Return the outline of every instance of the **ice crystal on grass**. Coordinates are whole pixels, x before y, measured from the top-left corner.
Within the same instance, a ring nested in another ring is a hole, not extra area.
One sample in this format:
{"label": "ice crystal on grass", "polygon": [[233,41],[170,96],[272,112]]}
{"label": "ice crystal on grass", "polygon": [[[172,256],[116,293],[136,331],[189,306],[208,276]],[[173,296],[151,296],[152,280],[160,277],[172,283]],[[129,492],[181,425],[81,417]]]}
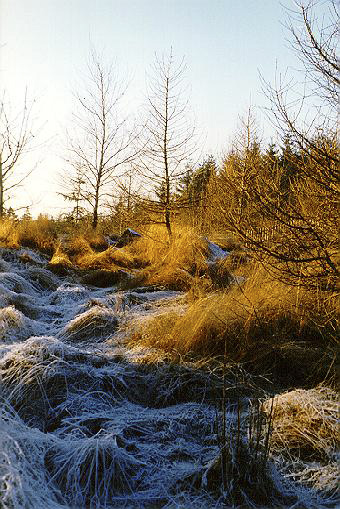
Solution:
{"label": "ice crystal on grass", "polygon": [[99,306],[94,306],[92,308],[77,316],[71,321],[67,325],[64,330],[63,335],[68,339],[72,341],[82,341],[91,340],[95,341],[102,340],[113,334],[118,325],[118,320],[112,310]]}
{"label": "ice crystal on grass", "polygon": [[101,436],[97,436],[71,441],[65,441],[65,445],[48,451],[45,461],[51,476],[51,482],[55,482],[66,496],[72,507],[89,507],[101,509],[111,505],[113,496],[122,493],[132,493],[138,482],[138,472],[142,464],[124,450],[113,436],[107,435]]}
{"label": "ice crystal on grass", "polygon": [[60,491],[57,487],[49,484],[44,462],[45,453],[51,447],[52,437],[31,428],[24,424],[8,403],[1,401],[0,414],[0,506],[5,509],[41,508],[56,509],[67,509]]}

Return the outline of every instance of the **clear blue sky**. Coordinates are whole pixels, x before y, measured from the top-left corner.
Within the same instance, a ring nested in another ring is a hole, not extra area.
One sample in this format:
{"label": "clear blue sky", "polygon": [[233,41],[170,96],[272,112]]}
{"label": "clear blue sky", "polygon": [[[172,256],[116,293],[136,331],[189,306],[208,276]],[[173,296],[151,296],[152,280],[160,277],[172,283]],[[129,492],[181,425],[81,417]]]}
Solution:
{"label": "clear blue sky", "polygon": [[108,60],[116,62],[122,75],[130,75],[129,104],[134,111],[145,95],[145,74],[154,58],[154,53],[167,52],[172,45],[175,56],[181,58],[184,54],[187,64],[187,81],[190,86],[191,105],[198,125],[203,134],[204,145],[203,152],[218,155],[226,148],[237,126],[238,116],[244,114],[251,101],[256,107],[264,104],[258,71],[270,81],[274,78],[276,61],[282,69],[294,64],[295,60],[286,42],[287,33],[282,25],[285,15],[282,4],[291,6],[293,0],[167,0],[0,0],[0,90],[6,90],[6,96],[15,105],[20,105],[26,85],[30,96],[38,99],[36,109],[37,125],[43,126],[40,138],[45,144],[30,154],[27,164],[32,164],[33,159],[38,161],[38,167],[17,199],[17,203],[31,200],[37,203],[32,212],[42,211],[55,214],[63,204],[55,193],[56,172],[63,167],[63,139],[74,104],[72,94],[85,71],[91,45]]}

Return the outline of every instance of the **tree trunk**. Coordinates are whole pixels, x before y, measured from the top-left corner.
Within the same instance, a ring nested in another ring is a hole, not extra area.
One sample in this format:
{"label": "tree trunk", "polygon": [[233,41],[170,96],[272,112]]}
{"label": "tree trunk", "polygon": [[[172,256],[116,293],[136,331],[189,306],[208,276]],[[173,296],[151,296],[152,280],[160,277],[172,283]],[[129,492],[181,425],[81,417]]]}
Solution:
{"label": "tree trunk", "polygon": [[0,218],[3,218],[4,212],[4,202],[3,183],[3,171],[2,158],[2,154],[0,151]]}
{"label": "tree trunk", "polygon": [[97,228],[98,222],[98,209],[99,199],[98,192],[96,192],[95,201],[93,212],[92,224],[92,228],[95,230]]}
{"label": "tree trunk", "polygon": [[172,233],[170,217],[170,211],[168,207],[166,207],[165,212],[165,222],[169,237],[169,239],[171,239]]}
{"label": "tree trunk", "polygon": [[165,217],[165,222],[169,237],[170,241],[172,234],[170,216],[170,180],[168,162],[168,124],[169,114],[168,110],[169,90],[169,77],[166,80],[166,86],[165,109],[165,117],[164,115],[165,123],[164,130],[163,149],[163,153],[165,173],[166,196]]}

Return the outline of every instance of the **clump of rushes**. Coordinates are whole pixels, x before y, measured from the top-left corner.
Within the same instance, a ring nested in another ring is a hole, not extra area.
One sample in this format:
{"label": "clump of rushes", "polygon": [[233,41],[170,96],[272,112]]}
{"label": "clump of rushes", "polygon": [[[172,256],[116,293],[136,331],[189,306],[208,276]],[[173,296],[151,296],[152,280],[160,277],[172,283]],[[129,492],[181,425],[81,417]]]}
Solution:
{"label": "clump of rushes", "polygon": [[216,418],[215,424],[219,446],[219,455],[204,468],[201,483],[202,487],[210,491],[221,492],[224,503],[231,507],[265,507],[270,506],[274,503],[279,506],[283,503],[282,496],[274,482],[269,462],[270,441],[273,405],[272,405],[268,416],[264,415],[262,404],[258,399],[252,400],[238,400],[232,404],[226,399],[225,384],[224,386],[221,409]]}

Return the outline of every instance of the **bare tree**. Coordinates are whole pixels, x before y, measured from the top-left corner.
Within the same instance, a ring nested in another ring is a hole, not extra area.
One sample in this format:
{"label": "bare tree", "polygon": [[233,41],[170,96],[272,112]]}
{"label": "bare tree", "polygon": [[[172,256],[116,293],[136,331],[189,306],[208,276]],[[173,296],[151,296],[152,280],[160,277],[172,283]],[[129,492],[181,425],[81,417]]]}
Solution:
{"label": "bare tree", "polygon": [[[79,109],[73,114],[74,127],[72,134],[68,133],[69,144],[68,149],[69,156],[68,161],[76,177],[72,179],[75,185],[73,191],[79,192],[82,199],[90,206],[92,213],[92,227],[97,228],[99,211],[120,174],[124,173],[126,165],[132,161],[135,155],[131,145],[136,135],[127,129],[127,117],[122,116],[119,110],[126,88],[115,73],[112,66],[105,67],[93,51],[88,68],[89,72],[89,80],[83,92],[79,92],[76,96]],[[82,183],[79,188],[79,174]]]}
{"label": "bare tree", "polygon": [[32,113],[32,103],[30,103],[27,96],[27,92],[25,92],[23,106],[19,112],[14,114],[11,112],[8,103],[6,104],[4,95],[0,103],[0,218],[4,216],[6,202],[9,198],[9,193],[20,186],[25,179],[31,174],[34,169],[21,171],[19,166],[27,152],[31,150],[34,136],[32,129],[31,113]]}
{"label": "bare tree", "polygon": [[310,1],[296,0],[297,11],[292,13],[288,18],[286,26],[291,35],[291,46],[302,63],[308,79],[313,85],[313,92],[317,95],[321,95],[323,99],[337,109],[339,97],[340,75],[339,60],[337,56],[337,45],[339,33],[339,15],[335,0],[328,0],[322,3],[327,6],[327,22],[319,23],[316,14],[316,7],[321,4],[320,0],[308,0]]}
{"label": "bare tree", "polygon": [[186,172],[186,166],[190,160],[195,150],[194,136],[195,132],[193,125],[188,121],[188,103],[183,85],[184,75],[186,68],[184,61],[176,63],[171,49],[168,56],[156,57],[152,69],[152,73],[149,77],[149,89],[147,105],[147,119],[143,130],[144,134],[141,153],[138,162],[138,168],[149,188],[152,187],[156,198],[145,200],[145,207],[152,211],[160,213],[163,217],[163,221],[171,238],[171,215],[178,205],[172,195],[180,178]]}

